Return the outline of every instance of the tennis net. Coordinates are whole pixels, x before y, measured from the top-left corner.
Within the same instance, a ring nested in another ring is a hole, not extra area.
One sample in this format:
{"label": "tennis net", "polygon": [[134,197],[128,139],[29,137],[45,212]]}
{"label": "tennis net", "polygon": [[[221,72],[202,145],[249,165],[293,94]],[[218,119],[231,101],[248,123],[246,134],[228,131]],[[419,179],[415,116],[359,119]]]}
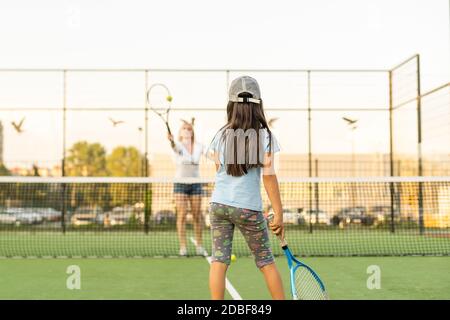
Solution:
{"label": "tennis net", "polygon": [[[188,254],[195,255],[195,242],[201,233],[204,247],[210,252],[211,244],[209,202],[214,186],[214,179],[116,178],[92,178],[72,177],[54,178],[14,177],[0,177],[0,257],[128,257],[173,256],[178,255],[179,241],[177,230],[177,218],[184,207]],[[370,177],[366,178],[285,178],[279,179],[286,231],[286,237],[294,251],[302,256],[360,256],[403,255],[450,255],[450,177]],[[233,243],[233,253],[239,256],[251,254],[240,232],[236,230]],[[176,193],[187,186],[197,194],[190,198]],[[282,254],[277,239],[271,235],[271,244],[275,254]],[[270,210],[269,202],[262,185],[264,211]],[[198,222],[201,227],[201,232],[194,233],[194,222]]]}

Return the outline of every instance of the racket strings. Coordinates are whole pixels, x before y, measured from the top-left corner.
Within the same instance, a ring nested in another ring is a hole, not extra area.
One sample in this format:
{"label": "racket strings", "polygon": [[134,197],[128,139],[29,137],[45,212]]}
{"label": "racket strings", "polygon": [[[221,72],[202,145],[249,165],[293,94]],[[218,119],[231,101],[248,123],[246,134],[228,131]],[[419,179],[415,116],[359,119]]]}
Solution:
{"label": "racket strings", "polygon": [[158,91],[152,91],[151,94],[147,92],[147,104],[152,111],[154,112],[163,119],[166,120],[168,117],[169,112],[171,108],[171,101],[167,100],[168,96],[167,92],[164,90],[160,91],[156,90]]}
{"label": "racket strings", "polygon": [[297,295],[300,300],[328,300],[327,295],[325,291],[324,291],[312,272],[307,268],[301,267],[296,270],[295,275],[295,288],[297,292]]}

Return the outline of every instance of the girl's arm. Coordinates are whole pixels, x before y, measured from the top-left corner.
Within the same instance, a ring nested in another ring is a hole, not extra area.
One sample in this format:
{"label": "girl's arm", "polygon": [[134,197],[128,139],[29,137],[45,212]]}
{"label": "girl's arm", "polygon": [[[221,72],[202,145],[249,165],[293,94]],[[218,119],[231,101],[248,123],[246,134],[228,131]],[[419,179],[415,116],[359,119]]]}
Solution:
{"label": "girl's arm", "polygon": [[274,218],[269,225],[272,231],[277,235],[281,234],[284,238],[283,212],[277,177],[274,168],[274,163],[273,154],[267,153],[264,160],[263,176],[263,180],[264,186],[272,206],[274,213]]}
{"label": "girl's arm", "polygon": [[170,142],[171,146],[171,147],[175,153],[179,154],[181,151],[176,145],[174,141],[173,135],[172,135],[168,133],[168,138]]}

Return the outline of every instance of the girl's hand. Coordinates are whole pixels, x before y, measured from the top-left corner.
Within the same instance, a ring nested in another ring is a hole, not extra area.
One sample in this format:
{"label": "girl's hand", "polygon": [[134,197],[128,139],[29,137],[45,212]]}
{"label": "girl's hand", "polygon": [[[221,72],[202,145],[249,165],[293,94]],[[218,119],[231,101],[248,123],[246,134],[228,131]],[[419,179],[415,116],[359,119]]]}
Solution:
{"label": "girl's hand", "polygon": [[173,139],[173,135],[168,133],[168,136],[167,136],[170,141],[171,142],[175,141]]}
{"label": "girl's hand", "polygon": [[273,233],[278,236],[281,235],[283,238],[284,236],[284,228],[282,216],[281,214],[275,214],[273,219],[269,224],[269,226]]}

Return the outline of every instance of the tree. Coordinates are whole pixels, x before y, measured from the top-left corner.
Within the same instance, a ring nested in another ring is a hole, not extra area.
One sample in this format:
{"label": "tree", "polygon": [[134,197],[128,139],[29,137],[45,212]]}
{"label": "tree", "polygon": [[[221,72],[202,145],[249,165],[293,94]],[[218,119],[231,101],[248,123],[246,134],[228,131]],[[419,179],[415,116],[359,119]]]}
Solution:
{"label": "tree", "polygon": [[[0,187],[0,201],[3,203],[5,203],[6,199],[8,199],[9,195],[10,184],[3,185],[5,186]],[[10,176],[11,174],[11,173],[6,167],[3,163],[0,163],[0,176]]]}
{"label": "tree", "polygon": [[106,166],[106,150],[100,143],[89,143],[86,141],[81,141],[76,143],[75,143],[69,151],[69,155],[66,159],[66,171],[68,176],[107,176],[108,174]]}
{"label": "tree", "polygon": [[10,176],[11,174],[11,173],[3,163],[0,163],[0,176]]}
{"label": "tree", "polygon": [[115,148],[112,152],[107,158],[107,170],[111,176],[123,177],[140,176],[142,175],[142,157],[139,152],[135,147],[128,147],[120,146]]}
{"label": "tree", "polygon": [[[107,168],[110,175],[118,177],[124,177],[141,176],[142,172],[142,157],[138,150],[134,147],[128,147],[120,146],[115,148],[107,158]],[[113,206],[132,205],[138,202],[142,201],[141,199],[144,185],[136,184],[113,184],[110,189]]]}
{"label": "tree", "polygon": [[[108,176],[106,165],[106,150],[100,143],[89,143],[86,141],[81,141],[74,144],[69,151],[69,155],[66,159],[66,171],[68,176],[85,176],[89,177],[96,176]],[[71,209],[82,206],[90,206],[88,207],[100,206],[106,210],[109,206],[111,198],[108,184],[69,184],[66,189]]]}

